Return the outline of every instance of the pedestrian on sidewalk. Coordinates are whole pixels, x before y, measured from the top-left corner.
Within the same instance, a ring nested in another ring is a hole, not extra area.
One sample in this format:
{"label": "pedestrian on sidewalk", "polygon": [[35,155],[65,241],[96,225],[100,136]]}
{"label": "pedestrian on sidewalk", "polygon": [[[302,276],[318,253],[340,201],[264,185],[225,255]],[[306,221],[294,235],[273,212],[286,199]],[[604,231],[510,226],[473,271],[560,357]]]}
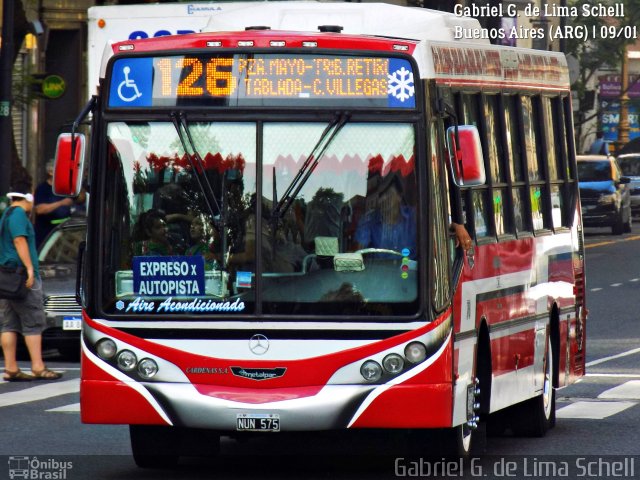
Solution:
{"label": "pedestrian on sidewalk", "polygon": [[[40,276],[34,229],[29,217],[32,210],[34,201],[30,184],[24,182],[15,186],[7,195],[11,201],[10,207],[4,212],[0,221],[1,228],[0,243],[0,265],[9,266],[23,266],[27,271],[26,285],[28,289],[26,297],[20,300],[0,299],[1,344],[4,356],[5,369],[3,377],[5,381],[58,380],[63,374],[47,369],[42,357],[42,333],[46,326],[46,316],[44,310],[42,284]],[[16,356],[18,334],[23,334],[31,360],[31,373],[22,372],[17,365]]]}

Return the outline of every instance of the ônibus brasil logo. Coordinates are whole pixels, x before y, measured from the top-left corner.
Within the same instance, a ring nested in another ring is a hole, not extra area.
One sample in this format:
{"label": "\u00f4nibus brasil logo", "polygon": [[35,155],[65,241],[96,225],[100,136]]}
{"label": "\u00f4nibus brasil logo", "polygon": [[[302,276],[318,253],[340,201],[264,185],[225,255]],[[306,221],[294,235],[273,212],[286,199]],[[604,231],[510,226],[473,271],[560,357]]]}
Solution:
{"label": "\u00f4nibus brasil logo", "polygon": [[67,480],[67,472],[73,468],[72,462],[54,459],[52,458],[40,459],[36,456],[32,457],[28,456],[9,456],[8,462],[9,478],[12,480],[17,478],[39,480]]}

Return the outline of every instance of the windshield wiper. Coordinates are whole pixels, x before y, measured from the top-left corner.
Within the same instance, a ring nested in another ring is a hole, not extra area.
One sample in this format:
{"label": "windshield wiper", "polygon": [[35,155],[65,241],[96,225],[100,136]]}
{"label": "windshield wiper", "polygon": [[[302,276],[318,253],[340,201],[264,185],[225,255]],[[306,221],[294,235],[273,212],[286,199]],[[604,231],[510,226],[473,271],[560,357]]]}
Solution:
{"label": "windshield wiper", "polygon": [[[180,141],[182,145],[190,165],[195,174],[196,180],[204,196],[205,201],[213,219],[217,216],[214,210],[214,205],[219,215],[222,215],[222,210],[216,198],[212,187],[207,176],[205,174],[203,159],[195,147],[189,128],[185,112],[171,112],[171,118],[172,122],[177,132]],[[197,162],[197,169],[187,146],[187,142]]]}
{"label": "windshield wiper", "polygon": [[[205,172],[203,159],[197,150],[193,141],[185,113],[171,112],[171,119],[182,145],[199,187],[204,196],[204,200],[211,215],[212,222],[216,223],[216,218],[219,218],[218,226],[220,230],[222,239],[222,252],[226,252],[226,234],[225,230],[226,220],[226,212],[218,202],[210,182]],[[187,147],[187,141],[197,163],[197,169]],[[223,254],[221,267],[226,270],[226,255]],[[224,184],[223,186],[223,200],[224,198]],[[217,211],[218,215],[214,212]]]}
{"label": "windshield wiper", "polygon": [[319,139],[307,157],[291,182],[274,208],[272,214],[273,219],[282,218],[287,211],[318,165],[327,148],[336,137],[339,132],[349,120],[352,115],[348,112],[338,112],[324,130]]}

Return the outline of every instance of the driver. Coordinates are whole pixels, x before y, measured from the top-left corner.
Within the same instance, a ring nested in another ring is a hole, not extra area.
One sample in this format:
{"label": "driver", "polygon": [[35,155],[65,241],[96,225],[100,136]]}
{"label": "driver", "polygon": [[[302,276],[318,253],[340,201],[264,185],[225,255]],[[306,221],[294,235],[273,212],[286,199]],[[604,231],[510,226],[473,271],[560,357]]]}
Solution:
{"label": "driver", "polygon": [[[409,249],[411,258],[415,259],[417,240],[416,213],[414,208],[405,201],[401,181],[395,174],[385,179],[377,199],[376,208],[369,211],[361,218],[355,233],[356,249],[370,248],[390,249],[400,253],[405,249]],[[450,227],[455,236],[456,247],[460,246],[466,251],[472,247],[473,243],[464,225],[451,222]]]}
{"label": "driver", "polygon": [[413,258],[416,253],[416,241],[417,237],[416,224],[416,213],[414,208],[405,202],[401,181],[397,176],[392,174],[385,179],[378,194],[375,208],[367,212],[361,219],[354,234],[358,249],[365,248],[380,248],[393,250],[398,252],[409,249]]}

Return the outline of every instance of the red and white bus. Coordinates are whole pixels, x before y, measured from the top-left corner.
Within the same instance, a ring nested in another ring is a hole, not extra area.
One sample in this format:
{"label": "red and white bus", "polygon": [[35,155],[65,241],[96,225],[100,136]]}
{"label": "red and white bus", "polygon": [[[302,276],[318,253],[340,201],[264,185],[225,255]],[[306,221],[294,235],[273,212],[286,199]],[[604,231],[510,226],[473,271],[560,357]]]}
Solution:
{"label": "red and white bus", "polygon": [[[89,220],[82,281],[83,306],[81,389],[81,418],[85,423],[130,424],[133,455],[140,466],[172,463],[197,445],[215,449],[219,436],[358,429],[447,429],[456,452],[467,455],[485,420],[522,434],[543,435],[555,422],[555,391],[585,374],[585,269],[567,65],[563,54],[456,41],[453,27],[480,28],[475,20],[429,10],[385,5],[287,2],[257,6],[216,16],[212,32],[116,43],[102,70],[99,93],[80,116],[92,111]],[[56,190],[73,196],[81,186],[84,137],[74,132],[58,139]],[[474,242],[465,252],[451,233],[452,222],[465,225]],[[206,431],[208,441],[188,441]]]}

